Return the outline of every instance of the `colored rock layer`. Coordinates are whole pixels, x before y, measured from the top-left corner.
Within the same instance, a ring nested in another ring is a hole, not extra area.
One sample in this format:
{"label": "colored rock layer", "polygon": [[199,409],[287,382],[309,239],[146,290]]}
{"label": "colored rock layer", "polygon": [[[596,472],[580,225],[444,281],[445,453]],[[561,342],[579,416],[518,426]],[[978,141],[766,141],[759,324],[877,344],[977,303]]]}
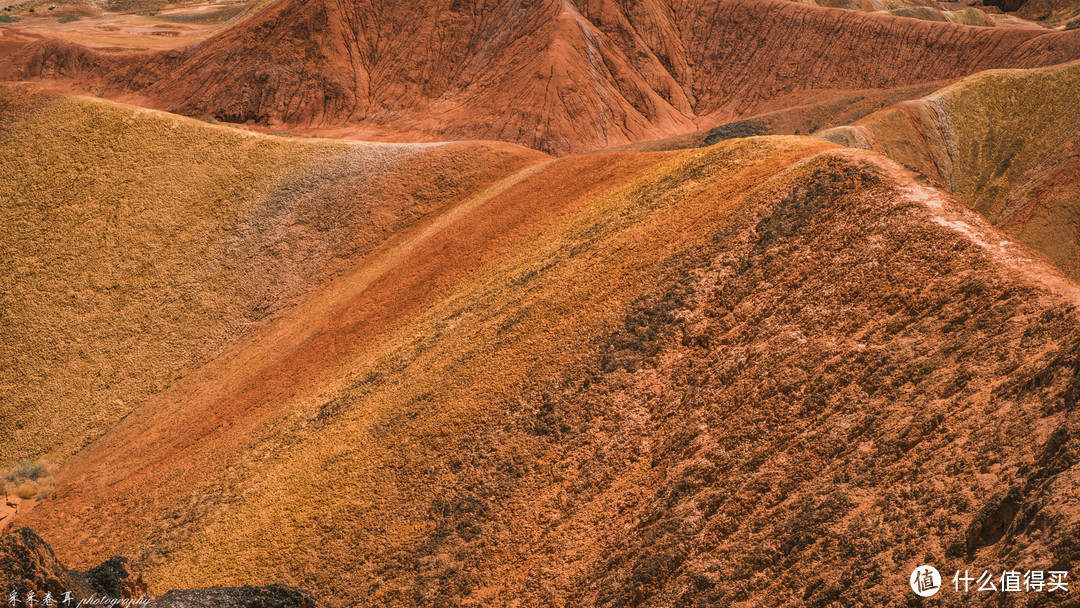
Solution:
{"label": "colored rock layer", "polygon": [[[749,137],[683,151],[602,153],[554,158],[509,144],[386,145],[269,137],[114,103],[7,87],[0,141],[0,193],[23,204],[4,221],[16,279],[5,284],[4,344],[41,340],[51,351],[27,348],[1,373],[23,403],[51,403],[53,393],[18,378],[64,376],[72,394],[62,412],[25,407],[10,432],[64,456],[53,494],[18,520],[39,530],[65,562],[84,567],[114,554],[129,556],[155,594],[174,588],[276,583],[301,586],[332,606],[572,605],[576,606],[909,605],[908,574],[923,562],[948,572],[1002,565],[1051,570],[1077,561],[1079,435],[1071,413],[1080,398],[1080,290],[1061,271],[929,182],[883,156],[809,137]],[[116,352],[108,381],[77,370],[81,354]],[[183,322],[153,323],[179,299]],[[74,296],[52,298],[53,284],[79,282]],[[71,174],[35,174],[32,167],[65,167]],[[1027,595],[1019,603],[1064,599]]]}
{"label": "colored rock layer", "polygon": [[991,71],[975,75],[923,98],[899,104],[867,116],[851,126],[824,130],[817,135],[837,142],[885,153],[947,188],[1005,232],[1046,255],[1074,280],[1080,280],[1080,107],[1074,101],[1080,97],[1080,62],[1042,69]]}
{"label": "colored rock layer", "polygon": [[108,52],[49,39],[0,38],[0,79],[59,79],[80,90],[138,100],[153,107],[200,118],[294,128],[344,129],[401,140],[496,139],[558,154],[596,149],[689,132],[747,116],[770,102],[797,105],[814,91],[882,89],[959,77],[990,68],[1042,66],[1080,58],[1080,33],[1025,29],[979,28],[808,6],[784,0],[651,0],[647,2],[540,0],[512,3],[482,0],[405,3],[380,0],[286,0],[266,8],[205,41],[180,49],[154,53]]}

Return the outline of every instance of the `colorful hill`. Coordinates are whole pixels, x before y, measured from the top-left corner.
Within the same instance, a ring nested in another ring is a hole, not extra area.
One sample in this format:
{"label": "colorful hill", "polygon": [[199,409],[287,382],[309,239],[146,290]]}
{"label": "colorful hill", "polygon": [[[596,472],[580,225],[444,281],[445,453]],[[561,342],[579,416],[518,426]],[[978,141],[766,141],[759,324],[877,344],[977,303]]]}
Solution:
{"label": "colorful hill", "polygon": [[[664,606],[886,604],[905,593],[911,568],[928,561],[950,571],[990,563],[1060,564],[1074,561],[1076,434],[1069,413],[1080,397],[1080,289],[1053,266],[947,195],[885,157],[809,137],[736,137],[705,148],[663,152],[611,152],[553,158],[508,144],[385,145],[264,136],[110,102],[4,87],[1,186],[9,222],[36,218],[8,235],[4,258],[19,273],[5,286],[6,344],[36,340],[3,369],[8,393],[50,405],[22,409],[15,431],[64,461],[53,495],[18,520],[40,532],[64,563],[83,569],[114,553],[129,556],[154,593],[180,587],[280,583],[302,586],[332,606],[571,605]],[[103,379],[77,366],[80,348],[115,367]],[[117,394],[125,401],[93,425],[79,425]],[[61,382],[72,390],[61,409],[52,398]],[[72,174],[43,175],[33,167],[69,167]],[[55,292],[58,282],[76,284],[75,296]]]}
{"label": "colorful hill", "polygon": [[1074,101],[1080,94],[1080,62],[1035,70],[995,70],[972,76],[923,98],[899,104],[863,118],[852,126],[823,131],[819,135],[831,140],[882,152],[942,184],[1005,232],[1046,255],[1076,281],[1080,278],[1080,199],[1077,194],[1080,176],[1077,154],[1080,147],[1080,109]]}
{"label": "colorful hill", "polygon": [[271,5],[202,42],[174,50],[142,53],[97,50],[55,38],[34,38],[9,28],[1,38],[0,79],[55,79],[73,88],[200,118],[396,141],[487,139],[508,141],[556,154],[598,149],[701,130],[763,111],[801,105],[827,91],[841,97],[859,92],[953,79],[989,68],[1036,67],[1080,58],[1080,34],[1036,29],[972,27],[803,5],[785,0],[726,0],[625,3],[614,0],[576,4],[561,0],[539,0],[518,5],[495,2],[330,2],[326,0],[288,0]]}
{"label": "colorful hill", "polygon": [[[0,580],[12,587],[134,597],[148,591],[159,606],[272,608],[423,607],[709,608],[879,606],[1073,606],[1073,592],[973,596],[948,588],[953,571],[1070,570],[1080,561],[1080,430],[1073,415],[1080,399],[1080,45],[1075,0],[937,2],[933,0],[568,0],[391,2],[384,0],[0,0],[0,487]],[[908,576],[923,563],[939,568],[947,588],[925,603],[912,593]]]}
{"label": "colorful hill", "polygon": [[459,146],[359,145],[342,142],[268,137],[85,97],[62,97],[9,86],[0,89],[0,195],[4,238],[0,242],[4,281],[0,349],[5,365],[2,457],[6,462],[31,451],[62,461],[111,428],[145,401],[222,352],[226,346],[262,327],[268,318],[386,243],[388,238],[496,181],[543,159],[543,155],[504,144]]}

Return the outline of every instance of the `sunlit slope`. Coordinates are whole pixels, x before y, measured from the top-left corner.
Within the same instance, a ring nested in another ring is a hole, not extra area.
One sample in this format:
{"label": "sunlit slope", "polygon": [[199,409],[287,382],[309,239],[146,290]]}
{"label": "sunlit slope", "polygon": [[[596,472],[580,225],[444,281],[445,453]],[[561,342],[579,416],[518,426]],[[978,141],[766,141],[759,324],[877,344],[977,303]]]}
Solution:
{"label": "sunlit slope", "polygon": [[51,96],[7,86],[0,93],[0,157],[0,362],[0,433],[0,464],[42,455],[61,462],[159,392],[271,318],[293,296],[326,281],[349,258],[366,253],[389,237],[487,182],[537,160],[543,155],[508,146],[438,147],[346,144],[342,142],[273,138],[89,98]]}
{"label": "sunlit slope", "polygon": [[854,126],[824,131],[820,135],[837,142],[878,150],[942,183],[996,225],[1050,257],[1074,279],[1080,279],[1080,163],[1077,158],[1080,141],[1080,62],[1033,70],[994,70],[974,75],[922,99],[898,104],[858,121]]}
{"label": "sunlit slope", "polygon": [[392,237],[139,408],[67,464],[57,477],[57,494],[24,517],[71,564],[81,565],[118,552],[135,558],[153,589],[275,581],[303,585],[334,606],[583,605],[693,606],[848,602],[879,606],[906,589],[908,572],[925,561],[960,568],[1021,558],[1044,564],[1074,560],[1075,514],[1053,498],[1075,492],[1076,433],[1064,413],[1080,396],[1078,292],[1062,275],[959,204],[878,155],[810,138],[762,136],[679,152],[594,154],[529,165],[456,200],[440,214]]}
{"label": "sunlit slope", "polygon": [[[714,222],[732,211],[736,197],[792,162],[832,144],[804,139],[751,142],[732,149],[672,155],[595,155],[567,158],[500,185],[436,230],[394,243],[340,276],[257,333],[178,382],[120,423],[109,435],[83,452],[61,473],[56,499],[37,508],[26,521],[53,537],[61,529],[81,531],[58,541],[57,552],[77,560],[118,551],[161,562],[153,574],[164,588],[185,580],[295,579],[298,567],[322,589],[343,582],[365,552],[417,538],[439,485],[407,469],[401,457],[426,459],[433,431],[446,439],[470,436],[502,414],[515,383],[553,375],[586,348],[586,341],[612,325],[623,306],[652,286],[659,262],[712,230]],[[296,560],[295,552],[313,550],[309,535],[287,531],[310,517],[321,519],[328,535],[345,534],[349,542],[331,555],[343,565],[331,568],[326,559]],[[235,542],[244,555],[219,559],[208,543]],[[417,420],[397,420],[405,405],[424,403],[431,410]],[[205,546],[197,555],[171,555],[177,548]]]}
{"label": "sunlit slope", "polygon": [[1036,24],[1001,15],[992,15],[973,6],[968,6],[958,10],[948,10],[933,0],[794,0],[800,3],[818,6],[860,11],[930,21],[945,22],[984,27],[1010,26],[1035,27]]}

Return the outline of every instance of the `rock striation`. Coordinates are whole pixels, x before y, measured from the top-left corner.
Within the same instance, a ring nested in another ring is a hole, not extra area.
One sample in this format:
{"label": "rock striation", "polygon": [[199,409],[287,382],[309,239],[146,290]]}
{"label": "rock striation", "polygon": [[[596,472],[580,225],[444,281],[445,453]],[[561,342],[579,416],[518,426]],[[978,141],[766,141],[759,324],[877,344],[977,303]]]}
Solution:
{"label": "rock striation", "polygon": [[384,0],[284,0],[204,41],[176,50],[154,53],[100,51],[53,39],[22,39],[0,57],[0,79],[56,79],[80,90],[129,99],[133,96],[153,107],[194,117],[283,128],[332,128],[401,140],[497,139],[559,154],[591,150],[694,131],[751,115],[767,104],[801,105],[806,95],[820,91],[865,91],[957,78],[983,69],[1051,65],[1080,57],[1080,33],[1025,29],[981,28],[802,5],[784,0],[651,0],[646,2],[539,0],[510,3],[482,0],[403,3]]}

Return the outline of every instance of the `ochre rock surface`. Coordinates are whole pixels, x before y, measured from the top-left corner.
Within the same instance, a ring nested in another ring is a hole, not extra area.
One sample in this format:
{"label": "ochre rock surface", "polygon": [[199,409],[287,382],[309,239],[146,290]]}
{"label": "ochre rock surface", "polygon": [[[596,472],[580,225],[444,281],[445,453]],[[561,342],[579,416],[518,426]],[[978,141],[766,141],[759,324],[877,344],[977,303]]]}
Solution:
{"label": "ochre rock surface", "polygon": [[824,130],[817,135],[833,141],[881,152],[934,180],[1009,234],[1046,255],[1074,280],[1080,280],[1080,103],[1080,61],[1034,70],[994,70],[974,75],[917,100],[906,101],[874,113],[849,126]]}
{"label": "ochre rock surface", "polygon": [[52,39],[31,39],[11,34],[0,60],[0,79],[58,79],[77,89],[128,99],[189,116],[278,127],[347,128],[373,136],[404,140],[499,139],[554,153],[590,150],[688,132],[739,118],[781,98],[794,105],[810,91],[880,89],[953,78],[994,67],[1035,67],[1080,58],[1080,33],[962,26],[809,6],[783,0],[652,0],[631,3],[618,0],[527,0],[516,4],[492,0],[443,0],[405,3],[387,0],[282,0],[203,42],[177,50],[154,53],[106,52]]}
{"label": "ochre rock surface", "polygon": [[[49,128],[82,143],[81,173],[125,202],[166,172],[140,163],[109,173],[129,153],[115,126],[124,123],[156,154],[219,150],[213,184],[238,184],[239,199],[196,234],[161,240],[139,224],[62,222],[77,210],[79,178],[43,180],[32,174],[0,172],[7,188],[39,186],[36,211],[71,233],[65,240],[34,237],[38,253],[19,260],[21,283],[48,285],[46,269],[81,277],[58,256],[77,244],[120,238],[138,269],[80,289],[100,323],[128,327],[125,334],[93,333],[96,349],[158,330],[128,313],[158,306],[154,289],[124,290],[123,285],[163,285],[183,295],[185,282],[168,282],[180,259],[202,259],[213,234],[234,234],[252,260],[317,260],[308,289],[285,289],[259,322],[212,338],[215,350],[159,352],[160,360],[189,362],[164,388],[135,393],[138,405],[63,464],[54,495],[20,516],[19,525],[33,525],[66,562],[83,568],[115,553],[130,557],[153,591],[273,582],[304,587],[332,606],[759,606],[909,605],[908,574],[924,562],[946,571],[1012,567],[1053,570],[1080,560],[1080,434],[1073,414],[1080,397],[1080,289],[1038,253],[1001,232],[953,197],[884,156],[809,137],[750,137],[682,151],[597,153],[555,159],[507,143],[404,147],[417,164],[382,157],[385,146],[269,137],[87,98],[62,97],[24,105],[0,134],[21,143],[20,166],[79,166],[72,158],[52,165],[52,139],[31,137]],[[333,160],[367,154],[384,173],[349,190],[377,210],[414,209],[409,221],[365,224],[350,212],[320,230],[304,212],[312,192],[338,184]],[[167,183],[159,217],[221,206],[190,176]],[[192,295],[192,311],[247,310],[244,298]],[[248,157],[272,163],[307,157],[284,182],[265,179]],[[430,200],[394,181],[402,175],[458,193]],[[420,162],[447,153],[475,171],[463,186],[448,165]],[[7,374],[42,373],[53,359],[26,356]],[[47,429],[52,417],[31,407],[20,424]],[[1015,602],[1065,604],[1071,596],[1028,594]],[[8,309],[31,308],[39,290],[24,290]],[[341,243],[339,229],[359,243],[356,252],[323,243]],[[143,374],[134,360],[116,378]],[[963,605],[964,596],[944,595],[942,605]],[[208,294],[230,294],[222,277]]]}

